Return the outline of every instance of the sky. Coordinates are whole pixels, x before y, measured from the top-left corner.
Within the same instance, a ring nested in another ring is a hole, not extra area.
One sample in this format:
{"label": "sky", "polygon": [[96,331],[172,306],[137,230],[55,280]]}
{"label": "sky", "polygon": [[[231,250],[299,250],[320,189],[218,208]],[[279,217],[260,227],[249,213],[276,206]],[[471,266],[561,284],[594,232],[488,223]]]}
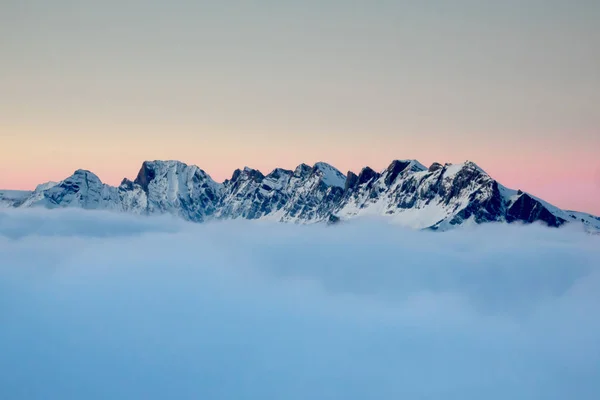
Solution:
{"label": "sky", "polygon": [[430,1],[183,1],[123,0],[87,1],[3,0],[0,4],[0,189],[33,189],[39,182],[62,180],[78,168],[92,170],[106,183],[117,184],[125,177],[133,178],[144,160],[175,159],[200,166],[219,182],[230,177],[233,170],[247,165],[267,172],[276,167],[294,168],[297,164],[326,161],[345,172],[367,166],[383,170],[393,159],[417,159],[423,163],[474,161],[506,186],[526,190],[561,207],[600,214],[600,2],[593,0]]}
{"label": "sky", "polygon": [[65,399],[309,399],[504,399],[597,400],[600,389],[600,290],[600,238],[572,228],[550,229],[535,224],[526,226],[489,224],[443,233],[408,230],[382,222],[364,221],[332,227],[241,221],[195,224],[168,217],[144,217],[98,211],[29,209],[0,211],[0,397],[4,399]]}

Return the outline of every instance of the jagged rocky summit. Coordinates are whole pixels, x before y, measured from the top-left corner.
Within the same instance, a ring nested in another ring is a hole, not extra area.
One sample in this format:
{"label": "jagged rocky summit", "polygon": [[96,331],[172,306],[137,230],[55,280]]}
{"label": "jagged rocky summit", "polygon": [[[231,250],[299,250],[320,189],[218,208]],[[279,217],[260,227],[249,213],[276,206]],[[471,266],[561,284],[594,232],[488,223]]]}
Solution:
{"label": "jagged rocky summit", "polygon": [[252,168],[237,169],[229,180],[218,184],[204,171],[198,167],[177,161],[145,161],[134,181],[125,178],[118,187],[105,184],[91,171],[79,170],[61,182],[50,182],[40,185],[33,191],[0,191],[0,206],[21,208],[32,207],[58,208],[73,207],[87,209],[110,210],[143,215],[172,214],[190,221],[199,222],[214,219],[265,219],[293,223],[337,222],[361,216],[387,216],[402,225],[420,229],[444,230],[470,223],[501,222],[543,223],[554,228],[570,222],[582,223],[589,232],[600,232],[600,218],[585,213],[562,210],[525,192],[508,189],[500,184],[470,160],[461,164],[433,164],[427,168],[415,160],[395,160],[385,170],[378,172],[366,166],[357,174],[349,171],[346,176],[329,164],[319,162],[312,166],[302,164],[292,170],[278,168],[266,175]]}

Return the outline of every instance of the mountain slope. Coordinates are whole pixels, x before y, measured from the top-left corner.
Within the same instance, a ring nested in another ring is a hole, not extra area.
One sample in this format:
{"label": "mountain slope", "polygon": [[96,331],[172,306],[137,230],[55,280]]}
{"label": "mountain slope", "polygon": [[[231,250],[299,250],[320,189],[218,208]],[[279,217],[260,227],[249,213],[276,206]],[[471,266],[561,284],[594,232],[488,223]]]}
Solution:
{"label": "mountain slope", "polygon": [[600,231],[600,218],[585,213],[562,210],[527,193],[506,188],[471,161],[460,164],[433,164],[427,168],[415,160],[395,160],[385,170],[378,172],[366,166],[357,174],[349,171],[346,176],[329,164],[319,162],[312,166],[301,164],[294,171],[278,168],[265,176],[259,171],[248,167],[234,171],[232,177],[221,184],[216,182],[200,168],[177,161],[145,161],[133,182],[125,178],[118,188],[105,184],[90,171],[78,170],[71,176],[58,183],[52,182],[40,185],[33,191],[0,191],[0,206],[21,208],[32,207],[71,207],[110,210],[144,215],[171,214],[197,223],[212,219],[266,219],[293,223],[336,222],[362,216],[384,216],[399,224],[418,229],[445,230],[468,223],[504,222],[541,223],[555,227],[571,222],[581,223],[588,231]]}
{"label": "mountain slope", "polygon": [[161,214],[166,213],[176,215],[191,221],[201,222],[210,217],[215,213],[218,202],[221,197],[222,185],[215,183],[208,174],[196,166],[189,166],[178,161],[145,161],[142,166],[134,182],[124,179],[119,188],[125,209],[142,214]]}

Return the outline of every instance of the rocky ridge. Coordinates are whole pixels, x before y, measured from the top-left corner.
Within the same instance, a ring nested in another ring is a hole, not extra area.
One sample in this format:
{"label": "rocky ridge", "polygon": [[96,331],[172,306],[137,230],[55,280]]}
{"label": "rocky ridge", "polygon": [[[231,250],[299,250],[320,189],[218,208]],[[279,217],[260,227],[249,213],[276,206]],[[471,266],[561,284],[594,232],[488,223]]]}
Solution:
{"label": "rocky ridge", "polygon": [[62,181],[41,184],[33,191],[0,191],[0,206],[18,208],[36,207],[55,208],[75,207],[86,209],[109,210],[143,215],[172,214],[190,221],[199,222],[214,219],[264,219],[295,223],[338,222],[362,216],[385,216],[399,224],[418,229],[444,230],[470,223],[502,222],[541,223],[553,227],[558,227],[570,222],[580,223],[590,232],[600,232],[600,218],[584,213],[559,209],[528,193],[504,187],[471,161],[459,164],[435,163],[428,168],[415,160],[394,160],[385,170],[378,172],[366,166],[357,174],[350,171],[345,175],[329,164],[320,162],[312,166],[301,164],[293,170],[277,168],[267,175],[248,167],[234,171],[231,178],[222,183],[217,183],[204,171],[198,167],[177,161],[145,161],[134,180],[124,179],[118,187],[105,184],[91,171],[78,170]]}

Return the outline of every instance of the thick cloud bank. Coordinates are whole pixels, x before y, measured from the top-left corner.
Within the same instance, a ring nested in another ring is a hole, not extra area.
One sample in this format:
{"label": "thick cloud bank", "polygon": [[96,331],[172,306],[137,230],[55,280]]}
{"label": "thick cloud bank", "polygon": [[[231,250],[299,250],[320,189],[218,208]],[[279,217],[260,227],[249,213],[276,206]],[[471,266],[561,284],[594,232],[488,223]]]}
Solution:
{"label": "thick cloud bank", "polygon": [[406,231],[384,223],[359,221],[333,227],[234,222],[194,225],[167,218],[141,218],[107,213],[32,210],[0,213],[0,399],[547,399],[600,399],[600,238],[562,229],[490,225],[444,233]]}

